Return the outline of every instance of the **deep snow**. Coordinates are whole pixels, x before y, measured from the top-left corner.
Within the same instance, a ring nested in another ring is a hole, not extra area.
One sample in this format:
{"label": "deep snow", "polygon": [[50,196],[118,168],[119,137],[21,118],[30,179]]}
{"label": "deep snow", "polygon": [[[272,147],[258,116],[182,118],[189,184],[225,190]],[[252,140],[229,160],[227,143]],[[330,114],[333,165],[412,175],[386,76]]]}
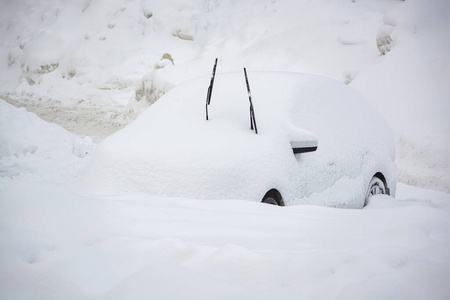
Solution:
{"label": "deep snow", "polygon": [[450,195],[399,185],[397,200],[384,196],[375,196],[364,210],[337,209],[302,205],[281,208],[258,203],[238,200],[201,200],[157,197],[145,194],[123,195],[99,198],[81,195],[54,185],[22,181],[0,192],[0,297],[4,299],[244,299],[448,299],[450,292],[448,281],[450,274]]}
{"label": "deep snow", "polygon": [[216,55],[221,61],[219,72],[239,70],[245,66],[250,70],[299,71],[328,76],[349,84],[371,102],[391,124],[397,139],[397,163],[402,182],[449,191],[449,185],[448,98],[449,10],[447,1],[392,0],[248,1],[98,1],[14,1],[2,0],[0,14],[0,97],[17,106],[25,106],[42,117],[64,126],[81,137],[40,119],[35,115],[0,101],[0,299],[150,299],[240,299],[449,299],[450,255],[450,195],[445,193],[399,184],[396,199],[380,196],[373,198],[364,210],[346,210],[309,206],[275,207],[236,199],[223,201],[159,197],[143,194],[127,194],[102,197],[79,194],[78,185],[98,140],[124,126],[147,106],[176,85],[194,77],[209,75]]}

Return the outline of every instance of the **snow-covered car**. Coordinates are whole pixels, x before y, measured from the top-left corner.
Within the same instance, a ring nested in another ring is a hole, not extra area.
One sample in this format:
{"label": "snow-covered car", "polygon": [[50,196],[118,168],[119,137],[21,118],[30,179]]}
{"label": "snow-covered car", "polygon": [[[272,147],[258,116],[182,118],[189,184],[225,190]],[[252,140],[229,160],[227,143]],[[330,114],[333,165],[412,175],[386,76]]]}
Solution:
{"label": "snow-covered car", "polygon": [[[226,73],[216,75],[206,121],[205,114],[205,97],[210,78],[200,78],[178,85],[145,111],[132,123],[107,138],[99,144],[86,177],[85,185],[88,191],[97,194],[144,193],[174,197],[213,199],[245,199],[281,205],[310,204],[337,207],[362,208],[370,195],[383,193],[395,196],[396,184],[396,169],[394,161],[394,142],[391,131],[385,120],[361,97],[343,84],[327,78],[296,73],[260,72],[248,72],[248,78],[251,94],[247,92],[246,80],[243,73]],[[249,95],[252,99],[254,120],[249,110]],[[251,123],[257,125],[257,133],[251,129]]]}

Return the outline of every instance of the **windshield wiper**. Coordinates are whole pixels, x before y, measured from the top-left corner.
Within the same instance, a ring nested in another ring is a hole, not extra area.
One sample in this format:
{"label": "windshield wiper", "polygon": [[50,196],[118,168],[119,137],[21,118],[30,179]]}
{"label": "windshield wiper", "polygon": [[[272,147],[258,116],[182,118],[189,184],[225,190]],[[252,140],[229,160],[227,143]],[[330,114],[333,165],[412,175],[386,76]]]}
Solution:
{"label": "windshield wiper", "polygon": [[256,123],[255,114],[254,112],[250,89],[247,75],[246,68],[244,68],[244,71],[247,88],[249,98],[250,106],[250,116],[251,130],[255,130],[255,133],[258,134]]}
{"label": "windshield wiper", "polygon": [[208,105],[210,105],[211,100],[211,96],[214,83],[216,68],[218,60],[216,57],[215,62],[213,69],[213,70],[209,87],[207,92],[206,105],[206,120],[209,120],[208,113]]}

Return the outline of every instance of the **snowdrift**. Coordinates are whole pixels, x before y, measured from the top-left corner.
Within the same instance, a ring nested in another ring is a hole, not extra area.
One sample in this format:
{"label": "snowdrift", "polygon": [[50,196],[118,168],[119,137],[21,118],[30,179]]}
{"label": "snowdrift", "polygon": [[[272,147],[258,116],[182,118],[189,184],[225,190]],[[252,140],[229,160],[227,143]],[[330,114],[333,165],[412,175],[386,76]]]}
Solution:
{"label": "snowdrift", "polygon": [[24,108],[18,109],[0,99],[0,190],[19,180],[26,178],[30,180],[58,182],[66,182],[75,179],[77,172],[67,173],[67,168],[83,171],[90,155],[94,148],[94,144],[89,137],[81,138],[55,124],[45,122],[33,113],[27,112]]}
{"label": "snowdrift", "polygon": [[374,66],[363,72],[349,85],[358,91],[374,105],[388,120],[396,135],[397,153],[397,162],[399,169],[399,180],[406,183],[450,192],[450,86],[448,82],[450,78],[450,36],[445,28],[450,27],[450,3],[446,1],[434,1],[426,2],[410,0],[385,14],[379,36],[385,37],[387,53]]}

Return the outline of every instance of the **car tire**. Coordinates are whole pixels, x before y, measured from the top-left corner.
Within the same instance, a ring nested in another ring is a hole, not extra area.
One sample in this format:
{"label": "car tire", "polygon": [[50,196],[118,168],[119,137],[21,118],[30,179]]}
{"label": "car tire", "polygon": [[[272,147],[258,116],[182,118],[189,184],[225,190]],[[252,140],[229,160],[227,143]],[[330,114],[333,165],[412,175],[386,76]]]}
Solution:
{"label": "car tire", "polygon": [[367,191],[364,204],[365,207],[368,203],[369,198],[374,195],[386,194],[389,195],[388,189],[387,189],[386,185],[383,180],[376,176],[374,176],[371,180]]}
{"label": "car tire", "polygon": [[262,201],[262,203],[264,203],[272,205],[277,205],[278,207],[278,204],[276,200],[274,198],[270,197],[265,197]]}

